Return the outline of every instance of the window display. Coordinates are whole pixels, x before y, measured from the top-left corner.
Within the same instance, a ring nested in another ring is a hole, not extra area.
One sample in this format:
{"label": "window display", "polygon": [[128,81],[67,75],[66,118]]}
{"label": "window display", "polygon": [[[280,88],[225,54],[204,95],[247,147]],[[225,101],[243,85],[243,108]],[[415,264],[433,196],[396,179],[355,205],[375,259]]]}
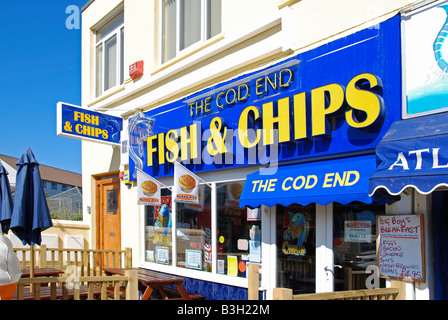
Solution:
{"label": "window display", "polygon": [[217,252],[217,273],[227,275],[241,277],[245,277],[248,263],[261,264],[261,218],[258,209],[253,210],[239,207],[239,199],[244,185],[244,181],[237,181],[217,185],[217,203],[218,217],[217,240],[218,245]]}
{"label": "window display", "polygon": [[146,242],[145,247],[145,261],[149,262],[153,262],[161,264],[172,265],[171,257],[172,247],[172,225],[171,192],[166,189],[162,189],[162,201],[160,206],[145,206],[146,223],[145,228],[145,236]]}
{"label": "window display", "polygon": [[177,247],[177,266],[181,267],[210,272],[212,271],[211,228],[211,188],[206,185],[200,185],[198,194],[199,196],[199,204],[181,203],[176,203],[176,225]]}
{"label": "window display", "polygon": [[293,294],[311,293],[315,293],[315,264],[316,260],[315,249],[315,219],[316,215],[315,204],[306,206],[294,205],[286,207],[279,205],[276,206],[277,248],[277,286],[280,287],[293,289]]}

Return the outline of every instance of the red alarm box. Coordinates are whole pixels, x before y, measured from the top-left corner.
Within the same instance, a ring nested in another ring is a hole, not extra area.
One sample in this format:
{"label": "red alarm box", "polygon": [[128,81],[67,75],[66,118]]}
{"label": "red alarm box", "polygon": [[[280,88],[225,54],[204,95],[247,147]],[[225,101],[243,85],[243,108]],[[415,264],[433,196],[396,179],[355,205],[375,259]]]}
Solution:
{"label": "red alarm box", "polygon": [[143,61],[138,61],[133,64],[129,66],[129,74],[130,76],[133,80],[138,78],[142,76],[143,74]]}

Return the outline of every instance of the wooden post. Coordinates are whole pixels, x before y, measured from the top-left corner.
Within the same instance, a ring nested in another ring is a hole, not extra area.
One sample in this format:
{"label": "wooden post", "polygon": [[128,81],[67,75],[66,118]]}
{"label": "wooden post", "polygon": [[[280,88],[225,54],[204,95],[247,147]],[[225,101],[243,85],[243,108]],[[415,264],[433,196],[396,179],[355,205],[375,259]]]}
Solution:
{"label": "wooden post", "polygon": [[249,263],[247,273],[248,271],[248,300],[259,300],[259,265],[254,264],[250,264]]}
{"label": "wooden post", "polygon": [[274,288],[273,291],[273,300],[292,300],[292,293],[293,293],[292,289],[284,288]]}
{"label": "wooden post", "polygon": [[125,268],[132,268],[132,249],[130,248],[125,248]]}
{"label": "wooden post", "polygon": [[399,281],[391,281],[390,284],[391,284],[391,288],[394,288],[399,289],[399,293],[397,297],[396,296],[396,300],[406,300],[406,286],[405,282]]}
{"label": "wooden post", "polygon": [[39,267],[42,268],[46,268],[47,266],[47,249],[46,245],[42,245],[44,244],[40,245],[39,258]]}
{"label": "wooden post", "polygon": [[138,300],[138,270],[126,270],[125,272],[125,276],[129,277],[128,286],[127,284],[126,291],[126,299],[129,300]]}

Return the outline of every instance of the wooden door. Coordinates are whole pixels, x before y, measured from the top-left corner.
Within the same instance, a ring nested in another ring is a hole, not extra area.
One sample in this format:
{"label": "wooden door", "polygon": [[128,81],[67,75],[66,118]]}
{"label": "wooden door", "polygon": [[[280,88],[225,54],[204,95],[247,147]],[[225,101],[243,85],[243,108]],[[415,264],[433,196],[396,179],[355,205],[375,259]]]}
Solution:
{"label": "wooden door", "polygon": [[[121,250],[121,222],[120,189],[120,179],[115,177],[113,178],[109,178],[97,180],[97,227],[97,240],[98,248],[104,250]],[[113,268],[112,261],[112,257],[110,254],[109,257],[103,257],[103,265],[107,265]],[[107,263],[106,259],[109,260]]]}

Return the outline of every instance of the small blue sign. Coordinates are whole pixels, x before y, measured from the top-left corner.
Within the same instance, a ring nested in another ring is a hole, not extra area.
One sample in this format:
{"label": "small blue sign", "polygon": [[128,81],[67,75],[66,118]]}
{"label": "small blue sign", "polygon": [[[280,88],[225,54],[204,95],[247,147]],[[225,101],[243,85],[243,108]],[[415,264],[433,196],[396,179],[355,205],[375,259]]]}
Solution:
{"label": "small blue sign", "polygon": [[71,105],[61,102],[57,103],[57,135],[83,140],[115,145],[120,145],[121,133],[123,126],[123,118],[112,116],[94,111],[89,110],[76,106]]}

